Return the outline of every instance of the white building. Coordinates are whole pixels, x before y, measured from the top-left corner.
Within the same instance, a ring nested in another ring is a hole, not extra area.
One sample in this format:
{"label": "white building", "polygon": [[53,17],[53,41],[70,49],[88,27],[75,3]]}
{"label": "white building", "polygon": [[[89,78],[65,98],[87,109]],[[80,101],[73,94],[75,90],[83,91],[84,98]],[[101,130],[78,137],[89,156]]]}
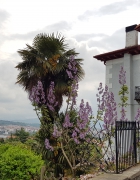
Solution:
{"label": "white building", "polygon": [[[128,102],[127,100],[128,105],[126,108],[126,113],[128,120],[133,121],[137,110],[140,106],[137,101],[140,101],[140,45],[138,45],[138,32],[140,32],[140,25],[133,25],[125,28],[126,34],[126,41],[125,48],[106,53],[94,56],[97,60],[103,61],[106,66],[106,83],[109,87],[109,91],[111,91],[114,93],[116,102],[117,104],[121,103],[119,94],[118,93],[120,89],[119,78],[119,73],[121,66],[123,66],[125,71],[126,71],[126,83],[128,87],[129,94],[128,95]],[[119,105],[118,106],[118,115],[120,115],[120,110],[121,112]]]}

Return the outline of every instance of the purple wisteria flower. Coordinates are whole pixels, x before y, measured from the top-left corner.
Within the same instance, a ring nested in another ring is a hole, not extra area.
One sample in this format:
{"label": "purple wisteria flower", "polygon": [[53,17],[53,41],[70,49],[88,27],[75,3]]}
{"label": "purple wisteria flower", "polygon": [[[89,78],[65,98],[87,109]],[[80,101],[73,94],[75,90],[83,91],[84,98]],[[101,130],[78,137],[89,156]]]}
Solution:
{"label": "purple wisteria flower", "polygon": [[67,74],[70,79],[73,79],[73,76],[71,71],[67,69],[66,70]]}
{"label": "purple wisteria flower", "polygon": [[74,138],[74,140],[76,144],[80,144],[80,141],[76,138]]}
{"label": "purple wisteria flower", "polygon": [[89,103],[86,103],[86,106],[85,104],[83,99],[82,98],[80,105],[79,112],[78,110],[78,115],[77,119],[76,124],[75,123],[73,129],[72,133],[72,137],[75,142],[75,143],[79,144],[80,142],[80,140],[86,140],[86,136],[89,132],[89,125],[90,121],[89,117],[91,116],[92,112],[91,105],[90,107]]}
{"label": "purple wisteria flower", "polygon": [[135,120],[138,122],[140,122],[140,108],[138,108],[137,113],[135,117]]}
{"label": "purple wisteria flower", "polygon": [[84,100],[82,99],[80,104],[80,108],[78,113],[79,117],[79,119],[77,121],[77,127],[79,127],[79,129],[83,129],[87,127],[86,126],[88,125],[89,120],[89,116],[93,115],[92,114],[92,110],[91,107],[87,101],[86,105],[84,104]]}
{"label": "purple wisteria flower", "polygon": [[42,83],[41,81],[38,81],[36,86],[33,86],[33,87],[29,94],[29,98],[31,102],[38,104],[45,104],[46,101],[45,96],[45,95]]}
{"label": "purple wisteria flower", "polygon": [[121,105],[121,109],[120,113],[121,111],[121,116],[120,121],[127,121],[128,119],[126,117],[126,112],[124,108],[127,104],[126,101],[127,101],[126,99],[124,103],[124,99],[128,97],[124,95],[127,93],[128,95],[128,91],[127,91],[123,88],[126,86],[127,89],[127,86],[124,84],[126,84],[126,70],[125,72],[123,66],[121,66],[121,70],[119,72],[119,82],[121,86],[121,91],[119,91],[119,93],[121,96],[121,103],[122,101]]}
{"label": "purple wisteria flower", "polygon": [[99,85],[97,97],[98,107],[98,118],[101,119],[102,119],[103,116],[103,120],[104,122],[103,126],[105,130],[106,130],[110,129],[108,128],[115,124],[115,122],[117,119],[117,112],[116,103],[114,98],[114,94],[113,93],[108,91],[108,88],[106,84],[105,89],[102,87],[102,83],[99,84]]}
{"label": "purple wisteria flower", "polygon": [[62,135],[62,131],[58,130],[58,128],[55,124],[54,126],[54,130],[52,136],[53,134],[53,137],[57,138],[61,136]]}
{"label": "purple wisteria flower", "polygon": [[126,112],[123,106],[121,109],[121,116],[120,120],[123,121],[127,121],[128,119],[126,117]]}
{"label": "purple wisteria flower", "polygon": [[73,55],[71,55],[69,61],[66,71],[68,76],[70,79],[74,79],[77,73],[77,69],[78,70],[76,66],[77,63],[76,62]]}
{"label": "purple wisteria flower", "polygon": [[79,135],[80,140],[81,139],[85,139],[85,137],[87,134],[87,132],[83,131],[85,132],[81,132]]}
{"label": "purple wisteria flower", "polygon": [[126,70],[125,72],[123,66],[121,66],[121,69],[119,75],[119,83],[122,85],[126,84]]}
{"label": "purple wisteria flower", "polygon": [[[104,110],[104,107],[105,105],[104,105],[104,97],[108,90],[106,87],[105,91],[104,91],[104,88],[102,87],[102,83],[99,84],[99,88],[98,88],[98,94],[96,94],[96,97],[97,97],[97,101],[99,104],[98,104],[98,107],[99,109],[98,109],[99,111],[103,111]],[[103,93],[104,92],[104,93]]]}
{"label": "purple wisteria flower", "polygon": [[65,116],[64,123],[63,122],[63,127],[68,128],[68,127],[72,127],[73,125],[74,124],[70,122],[70,118],[68,112]]}
{"label": "purple wisteria flower", "polygon": [[89,116],[92,114],[92,109],[88,102],[87,101],[85,106],[84,101],[82,98],[80,105],[80,108],[78,113],[81,120],[82,119],[87,121]]}
{"label": "purple wisteria flower", "polygon": [[76,98],[78,95],[77,90],[78,92],[78,86],[79,88],[78,82],[74,81],[71,87],[71,93],[70,93],[72,104],[72,109],[74,104],[75,106],[76,104]]}
{"label": "purple wisteria flower", "polygon": [[58,104],[58,102],[56,100],[54,93],[54,82],[51,82],[50,85],[47,97],[47,104],[48,108],[52,111],[54,111],[54,106],[55,108]]}
{"label": "purple wisteria flower", "polygon": [[46,149],[50,150],[51,151],[55,150],[54,149],[50,144],[48,139],[46,137],[45,141],[45,145]]}
{"label": "purple wisteria flower", "polygon": [[77,132],[74,130],[72,134],[73,139],[74,138],[77,137]]}
{"label": "purple wisteria flower", "polygon": [[[90,117],[92,113],[92,111],[91,107],[88,102],[85,105],[84,100],[81,100],[81,101],[78,113],[76,118],[74,121],[70,121],[72,120],[70,116],[69,110],[66,112],[63,124],[62,123],[61,132],[56,125],[54,125],[54,129],[52,135],[54,136],[52,137],[58,138],[66,133],[69,133],[70,138],[72,138],[75,143],[78,144],[80,144],[84,139],[86,143],[88,140],[86,142],[87,135],[89,133],[89,129]],[[72,106],[69,108],[68,109],[76,111],[73,108],[73,106],[76,105],[76,98],[78,95],[78,83],[77,76],[75,75],[71,89],[70,95],[68,100],[72,102],[67,104]],[[54,83],[52,82],[49,90],[49,94],[47,98],[47,99],[52,107],[50,108],[53,110],[55,100],[54,91]],[[48,141],[46,141],[47,143],[47,148],[50,149],[50,147],[48,143]],[[72,69],[72,65],[70,63],[69,65],[69,69]],[[47,105],[48,107],[48,104]]]}
{"label": "purple wisteria flower", "polygon": [[[63,132],[65,132],[65,127],[66,129],[66,133],[68,130],[69,134],[76,144],[80,144],[84,139],[87,143],[86,139],[87,137],[88,132],[89,134],[89,129],[90,117],[92,113],[92,111],[91,107],[88,102],[85,104],[83,99],[82,99],[80,104],[78,113],[76,118],[75,121],[71,122],[71,118],[69,112],[67,112],[65,116],[64,123],[62,124],[64,129],[63,128]],[[78,87],[76,84],[76,97],[77,95],[77,91]]]}

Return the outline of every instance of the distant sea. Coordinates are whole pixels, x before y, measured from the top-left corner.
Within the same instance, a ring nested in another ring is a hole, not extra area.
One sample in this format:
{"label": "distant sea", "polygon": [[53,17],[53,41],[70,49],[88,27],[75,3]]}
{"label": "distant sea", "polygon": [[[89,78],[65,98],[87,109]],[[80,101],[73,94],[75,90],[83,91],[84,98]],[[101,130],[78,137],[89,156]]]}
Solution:
{"label": "distant sea", "polygon": [[22,119],[14,120],[10,120],[16,122],[20,122],[28,124],[40,124],[40,122],[38,118],[31,118],[29,119],[24,119],[20,120]]}

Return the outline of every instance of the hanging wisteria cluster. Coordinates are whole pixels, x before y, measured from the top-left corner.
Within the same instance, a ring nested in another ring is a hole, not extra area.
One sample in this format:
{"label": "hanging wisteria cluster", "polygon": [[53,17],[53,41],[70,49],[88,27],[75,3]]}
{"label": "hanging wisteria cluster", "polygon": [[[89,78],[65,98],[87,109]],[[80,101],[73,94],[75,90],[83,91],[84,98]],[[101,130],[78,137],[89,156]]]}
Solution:
{"label": "hanging wisteria cluster", "polygon": [[[52,135],[55,138],[57,138],[62,137],[60,138],[61,140],[63,136],[64,138],[65,136],[65,134],[69,135],[70,140],[72,138],[75,143],[78,144],[83,140],[89,141],[87,140],[89,139],[85,136],[89,133],[89,129],[90,117],[92,115],[92,111],[91,107],[87,102],[85,105],[84,100],[81,100],[81,101],[77,115],[76,120],[71,122],[70,112],[69,109],[73,110],[71,108],[71,107],[66,110],[68,111],[66,111],[63,124],[56,125],[58,123],[54,124],[54,127]],[[67,103],[71,105],[76,103],[76,98],[78,94],[77,95],[78,86],[77,82],[74,86],[73,84],[73,89],[74,93],[70,93],[71,97],[70,99],[69,97],[69,101],[73,101],[70,103],[69,102]],[[54,149],[49,147],[51,147],[50,144],[48,145],[49,140],[47,139],[46,138],[47,144],[45,142],[46,148],[47,149],[52,150]]]}
{"label": "hanging wisteria cluster", "polygon": [[117,106],[114,98],[114,94],[113,93],[108,91],[108,87],[106,85],[104,90],[103,86],[102,88],[102,83],[100,83],[98,90],[98,94],[95,96],[97,96],[98,108],[98,116],[97,118],[101,120],[103,120],[104,123],[103,126],[105,130],[109,129],[109,127],[114,125],[116,120],[117,120],[117,109],[116,105]]}
{"label": "hanging wisteria cluster", "polygon": [[41,81],[38,81],[36,86],[33,86],[32,90],[30,91],[29,98],[31,102],[36,104],[39,105],[39,104],[43,105],[43,104],[47,106],[50,109],[48,110],[54,111],[54,108],[57,106],[58,102],[56,100],[54,93],[54,82],[51,82],[50,85],[47,96],[46,98],[44,90],[43,87],[43,85]]}
{"label": "hanging wisteria cluster", "polygon": [[121,107],[121,116],[120,121],[128,121],[128,119],[126,117],[126,111],[124,107]]}
{"label": "hanging wisteria cluster", "polygon": [[126,84],[126,70],[125,72],[123,66],[121,66],[121,68],[119,72],[119,81],[120,85],[122,85]]}
{"label": "hanging wisteria cluster", "polygon": [[[42,82],[39,80],[37,83],[37,85],[33,86],[29,94],[29,98],[31,102],[38,104],[36,105],[42,104],[46,104],[48,108],[52,111],[54,111],[54,108],[57,106],[58,102],[56,100],[54,92],[54,82],[52,81],[51,80],[48,92],[47,97],[45,97],[45,93],[44,91]],[[74,56],[70,56],[69,62],[67,67],[66,72],[68,76],[72,81],[73,79],[73,83],[71,87],[71,96],[73,104],[74,106],[76,103],[76,99],[75,99],[77,95],[78,86],[77,69],[76,64],[77,64],[74,58]]]}
{"label": "hanging wisteria cluster", "polygon": [[140,122],[140,108],[138,108],[135,118],[136,121],[139,122]]}
{"label": "hanging wisteria cluster", "polygon": [[46,102],[45,94],[44,91],[43,86],[41,81],[38,81],[36,86],[33,86],[33,87],[29,94],[29,98],[32,103],[35,103],[39,105],[40,104],[45,104]]}
{"label": "hanging wisteria cluster", "polygon": [[47,97],[47,104],[48,108],[52,111],[54,111],[54,108],[58,105],[58,101],[57,103],[54,92],[55,91],[54,88],[54,82],[51,82],[50,84],[49,91]]}
{"label": "hanging wisteria cluster", "polygon": [[54,124],[54,129],[52,134],[54,138],[59,138],[62,134],[62,133],[61,129],[57,129],[59,128],[55,125],[57,124]]}
{"label": "hanging wisteria cluster", "polygon": [[121,116],[120,121],[127,121],[128,119],[126,117],[126,112],[124,107],[127,106],[127,102],[126,104],[128,97],[125,95],[128,94],[128,88],[126,84],[126,72],[123,67],[122,65],[121,68],[119,72],[119,83],[121,86],[121,90],[119,91],[119,95],[121,95],[121,99],[120,97],[121,100],[121,104],[120,102],[121,108]]}
{"label": "hanging wisteria cluster", "polygon": [[78,113],[78,115],[75,122],[71,122],[71,121],[70,117],[68,113],[66,114],[65,119],[63,125],[64,128],[70,128],[71,134],[71,138],[73,138],[73,140],[74,140],[76,144],[78,144],[82,141],[80,140],[86,140],[87,137],[85,136],[89,133],[90,127],[89,128],[90,118],[91,114],[92,116],[92,111],[91,106],[87,103],[85,104],[83,99],[82,98],[80,105]]}
{"label": "hanging wisteria cluster", "polygon": [[50,144],[49,140],[46,138],[45,141],[45,145],[46,149],[47,149],[51,151],[55,150],[54,149]]}
{"label": "hanging wisteria cluster", "polygon": [[74,58],[76,58],[72,55],[71,54],[69,61],[66,71],[69,78],[71,79],[75,79],[75,77],[77,74],[77,70],[78,70],[76,66],[77,64]]}
{"label": "hanging wisteria cluster", "polygon": [[72,107],[71,107],[72,109],[75,104],[76,106],[76,99],[78,95],[78,90],[79,86],[76,75],[75,77],[75,81],[73,81],[73,83],[71,87],[70,98],[72,99],[70,99],[72,103]]}
{"label": "hanging wisteria cluster", "polygon": [[[123,121],[128,121],[128,119],[126,117],[126,112],[124,106],[128,105],[124,102],[127,100],[127,97],[125,101],[125,94],[128,94],[128,88],[126,84],[126,70],[125,72],[123,66],[121,66],[121,68],[119,72],[119,82],[121,86],[122,93],[120,93],[122,96],[121,100],[123,101],[121,105],[122,105],[121,110],[121,116],[120,120]],[[139,122],[140,122],[140,108],[138,108],[135,118],[136,121]]]}

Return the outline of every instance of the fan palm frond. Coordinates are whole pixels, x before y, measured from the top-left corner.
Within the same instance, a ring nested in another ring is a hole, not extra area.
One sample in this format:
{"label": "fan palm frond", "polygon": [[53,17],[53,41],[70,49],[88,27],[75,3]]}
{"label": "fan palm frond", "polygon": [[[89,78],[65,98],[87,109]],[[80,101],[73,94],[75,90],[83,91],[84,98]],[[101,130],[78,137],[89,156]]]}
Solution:
{"label": "fan palm frond", "polygon": [[[50,34],[50,35],[43,33],[41,33],[36,36],[33,41],[33,45],[31,46],[27,44],[25,49],[24,49],[17,50],[23,61],[19,63],[16,67],[20,72],[17,78],[17,83],[23,86],[23,87],[26,91],[30,91],[34,85],[36,85],[38,80],[41,80],[43,84],[44,90],[46,93],[46,97],[48,92],[49,86],[51,81],[55,81],[55,89],[58,102],[60,108],[62,104],[63,95],[68,95],[70,85],[72,84],[72,80],[68,77],[66,70],[68,68],[68,64],[70,60],[70,56],[72,55],[76,57],[79,53],[76,53],[74,49],[67,50],[67,45],[65,42],[65,38],[60,34],[54,35],[54,33]],[[84,72],[82,66],[82,59],[75,58],[76,64],[77,70],[78,68],[77,74],[78,80],[82,80],[84,76]]]}
{"label": "fan palm frond", "polygon": [[54,33],[50,35],[45,34],[41,33],[42,34],[39,34],[34,38],[33,43],[33,47],[38,50],[41,54],[42,55],[47,58],[51,57],[56,54],[60,54],[61,55],[64,51],[65,53],[65,49],[67,45],[65,43],[64,45],[65,38],[60,36],[62,35],[61,34],[57,34],[55,38]]}

